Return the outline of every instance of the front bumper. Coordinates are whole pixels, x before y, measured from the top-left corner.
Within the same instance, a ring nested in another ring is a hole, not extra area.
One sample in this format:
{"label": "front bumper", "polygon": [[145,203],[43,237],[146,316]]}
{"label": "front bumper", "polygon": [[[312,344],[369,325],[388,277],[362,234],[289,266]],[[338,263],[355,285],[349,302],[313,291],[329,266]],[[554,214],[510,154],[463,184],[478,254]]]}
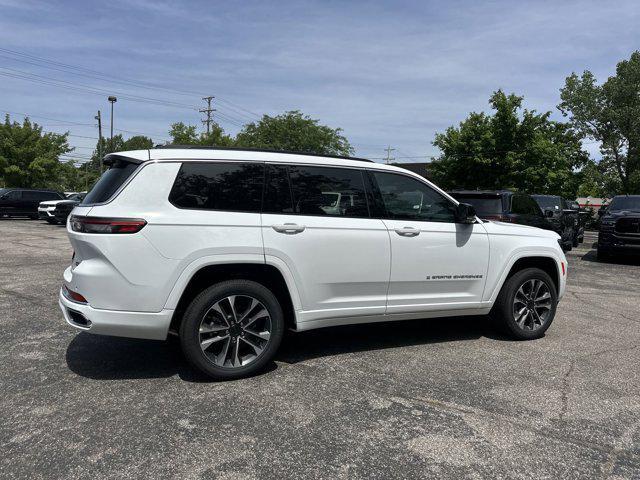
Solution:
{"label": "front bumper", "polygon": [[631,253],[640,254],[640,235],[636,234],[624,234],[612,231],[604,231],[600,230],[598,238],[598,249],[601,251],[608,251],[618,253]]}
{"label": "front bumper", "polygon": [[38,208],[38,215],[40,219],[50,219],[54,218],[54,209],[46,209]]}
{"label": "front bumper", "polygon": [[65,297],[61,289],[59,295],[59,304],[65,319],[67,323],[77,329],[96,334],[145,339],[160,340],[166,340],[172,316],[174,311],[166,309],[156,313],[150,312],[136,312],[96,309],[87,304],[73,302]]}

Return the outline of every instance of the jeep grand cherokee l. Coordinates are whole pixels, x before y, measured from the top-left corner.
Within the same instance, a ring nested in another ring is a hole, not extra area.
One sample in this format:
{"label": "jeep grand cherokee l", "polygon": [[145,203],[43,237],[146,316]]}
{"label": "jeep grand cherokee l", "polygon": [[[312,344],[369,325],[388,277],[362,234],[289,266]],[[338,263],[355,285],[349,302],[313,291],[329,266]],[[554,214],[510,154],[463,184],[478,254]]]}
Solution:
{"label": "jeep grand cherokee l", "polygon": [[404,169],[358,159],[300,154],[215,148],[156,148],[108,155],[104,161],[110,167],[68,219],[67,230],[74,252],[71,266],[65,270],[59,301],[67,323],[91,333],[163,340],[170,332],[178,335],[185,356],[194,367],[217,379],[239,378],[259,370],[276,355],[285,327],[298,331],[337,325],[421,318],[488,315],[515,339],[540,338],[549,327],[565,290],[567,266],[556,233],[532,227],[479,221],[471,206],[460,203],[423,178]]}

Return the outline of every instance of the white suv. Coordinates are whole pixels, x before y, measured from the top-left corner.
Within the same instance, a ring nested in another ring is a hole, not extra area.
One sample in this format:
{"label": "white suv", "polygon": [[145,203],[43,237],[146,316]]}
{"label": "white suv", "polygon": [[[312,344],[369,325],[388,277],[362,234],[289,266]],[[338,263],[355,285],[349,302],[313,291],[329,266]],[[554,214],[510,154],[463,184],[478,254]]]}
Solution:
{"label": "white suv", "polygon": [[158,148],[107,155],[104,162],[111,166],[69,218],[67,231],[75,253],[71,265],[65,272],[59,302],[68,324],[91,333],[163,340],[170,333],[178,334],[186,358],[197,368],[217,379],[237,378],[257,371],[274,357],[286,327],[298,331],[337,325],[421,318],[488,315],[517,340],[541,337],[554,319],[557,303],[565,291],[567,263],[555,233],[527,226],[479,221],[470,205],[461,204],[422,177],[403,169],[359,159],[274,152],[213,148]]}

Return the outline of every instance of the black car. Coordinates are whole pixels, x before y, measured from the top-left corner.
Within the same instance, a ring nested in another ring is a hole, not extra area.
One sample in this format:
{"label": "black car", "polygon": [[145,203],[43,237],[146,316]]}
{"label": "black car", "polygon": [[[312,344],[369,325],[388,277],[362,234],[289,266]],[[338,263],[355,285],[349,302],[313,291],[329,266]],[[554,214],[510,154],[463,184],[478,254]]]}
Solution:
{"label": "black car", "polygon": [[562,196],[548,195],[531,195],[539,205],[548,221],[553,225],[554,229],[561,237],[561,244],[565,250],[570,250],[574,246],[578,246],[580,239],[580,224],[578,211],[570,208],[566,200]]}
{"label": "black car", "polygon": [[473,205],[476,211],[478,217],[487,220],[492,220],[527,225],[549,230],[555,230],[553,226],[547,221],[535,200],[527,194],[514,192],[506,190],[500,191],[453,191],[448,193],[459,201]]}
{"label": "black car", "polygon": [[601,217],[597,249],[598,258],[605,258],[617,253],[640,253],[640,195],[621,195],[613,198]]}
{"label": "black car", "polygon": [[33,189],[13,188],[0,188],[0,216],[27,216],[33,219],[38,219],[38,207],[40,202],[50,200],[60,200],[65,198],[63,194],[59,192],[48,190]]}
{"label": "black car", "polygon": [[66,224],[66,221],[69,215],[74,208],[81,203],[82,199],[75,199],[73,200],[66,200],[59,202],[55,205],[55,209],[53,210],[53,214],[55,218],[57,223]]}

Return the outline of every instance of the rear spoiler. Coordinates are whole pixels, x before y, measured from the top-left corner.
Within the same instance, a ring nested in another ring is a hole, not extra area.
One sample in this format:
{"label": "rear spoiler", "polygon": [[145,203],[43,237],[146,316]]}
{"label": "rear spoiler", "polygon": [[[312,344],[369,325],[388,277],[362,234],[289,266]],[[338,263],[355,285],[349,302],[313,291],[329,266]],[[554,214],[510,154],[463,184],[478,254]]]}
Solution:
{"label": "rear spoiler", "polygon": [[142,159],[130,156],[123,155],[119,153],[112,153],[104,156],[102,162],[103,165],[107,166],[111,166],[118,162],[124,162],[136,164],[140,164],[146,161]]}

